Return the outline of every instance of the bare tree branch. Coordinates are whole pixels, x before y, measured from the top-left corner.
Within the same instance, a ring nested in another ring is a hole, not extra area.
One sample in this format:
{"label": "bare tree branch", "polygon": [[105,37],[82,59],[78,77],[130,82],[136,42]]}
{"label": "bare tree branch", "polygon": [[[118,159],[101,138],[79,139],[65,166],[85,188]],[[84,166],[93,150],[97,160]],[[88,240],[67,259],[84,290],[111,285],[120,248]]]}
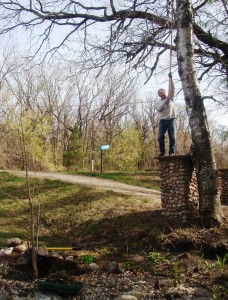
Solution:
{"label": "bare tree branch", "polygon": [[[68,1],[54,0],[46,2],[33,0],[26,3],[22,1],[0,1],[0,34],[4,34],[16,29],[23,28],[31,30],[40,27],[39,40],[33,58],[48,44],[52,37],[52,32],[59,26],[68,26],[68,31],[63,39],[48,50],[44,58],[51,57],[61,49],[64,45],[70,45],[71,38],[75,36],[76,32],[82,34],[84,29],[85,49],[84,55],[89,54],[92,59],[91,64],[102,69],[107,62],[113,63],[119,60],[124,60],[134,68],[146,68],[146,64],[157,65],[157,48],[176,50],[176,45],[170,45],[169,39],[171,34],[175,34],[176,30],[176,19],[174,10],[174,22],[168,12],[166,0],[158,4],[157,1],[130,1],[122,6],[111,0],[103,5],[88,5],[86,1]],[[227,26],[227,5],[224,1],[213,3],[207,0],[201,0],[196,2],[194,11],[195,15],[194,30],[196,42],[195,53],[196,61],[200,64],[198,69],[201,70],[198,78],[202,78],[206,75],[211,76],[214,70],[218,71],[220,68],[222,76],[228,77],[228,45],[226,40],[222,34],[217,34],[218,30],[223,33]],[[91,38],[91,32],[87,33],[87,29],[91,28],[95,25],[98,26],[104,24],[110,25],[110,37],[106,36],[104,40],[94,42]],[[222,14],[214,16],[212,11],[216,4],[223,12],[224,18]],[[209,58],[210,69],[205,63]],[[99,57],[103,57],[103,62]],[[162,59],[162,54],[158,59]],[[99,63],[95,64],[96,59]]]}

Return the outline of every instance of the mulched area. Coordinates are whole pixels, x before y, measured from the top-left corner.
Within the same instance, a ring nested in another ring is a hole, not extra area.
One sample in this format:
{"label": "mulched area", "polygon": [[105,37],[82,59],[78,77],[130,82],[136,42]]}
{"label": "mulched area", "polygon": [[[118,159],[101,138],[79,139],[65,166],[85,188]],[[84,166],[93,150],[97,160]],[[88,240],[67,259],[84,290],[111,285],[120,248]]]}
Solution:
{"label": "mulched area", "polygon": [[[227,249],[228,225],[226,221],[220,228],[205,229],[197,226],[192,226],[192,228],[178,229],[174,230],[165,236],[161,245],[159,256],[154,257],[152,251],[150,257],[143,252],[137,253],[129,253],[117,258],[111,257],[118,263],[119,269],[109,273],[105,267],[108,258],[99,254],[96,262],[100,269],[94,272],[89,269],[88,265],[79,263],[78,259],[80,252],[70,252],[64,253],[64,257],[60,263],[43,261],[45,267],[41,273],[45,280],[67,284],[73,284],[77,282],[83,282],[84,286],[81,291],[81,298],[78,295],[78,299],[114,299],[124,294],[129,294],[134,295],[143,300],[156,299],[199,299],[203,297],[207,299],[227,299],[228,283],[228,258]],[[9,296],[9,299],[15,299],[15,297],[26,297],[30,296],[30,299],[35,299],[35,294],[38,290],[38,281],[32,277],[31,271],[21,270],[16,267],[19,254],[14,253],[10,255],[0,257],[0,292]],[[84,253],[89,253],[89,249],[83,249]],[[97,255],[94,251],[92,255]],[[227,260],[224,259],[227,254]]]}

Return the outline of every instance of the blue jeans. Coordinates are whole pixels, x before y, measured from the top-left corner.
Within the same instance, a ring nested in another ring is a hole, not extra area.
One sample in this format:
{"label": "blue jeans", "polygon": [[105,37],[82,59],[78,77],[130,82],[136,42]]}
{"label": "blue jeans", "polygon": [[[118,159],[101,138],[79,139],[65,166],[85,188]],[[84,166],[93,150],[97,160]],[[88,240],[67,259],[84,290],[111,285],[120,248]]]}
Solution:
{"label": "blue jeans", "polygon": [[165,141],[165,135],[166,131],[168,131],[169,141],[169,154],[174,153],[175,153],[175,144],[176,140],[175,135],[175,118],[168,120],[160,120],[159,125],[158,141],[160,150],[161,153],[165,153],[165,144],[164,139]]}

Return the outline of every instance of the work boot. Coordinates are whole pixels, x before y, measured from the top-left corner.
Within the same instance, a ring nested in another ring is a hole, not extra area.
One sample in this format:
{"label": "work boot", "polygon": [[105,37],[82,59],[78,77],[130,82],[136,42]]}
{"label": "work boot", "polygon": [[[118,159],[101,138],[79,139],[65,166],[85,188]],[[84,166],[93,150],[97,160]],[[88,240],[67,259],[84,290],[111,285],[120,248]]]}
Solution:
{"label": "work boot", "polygon": [[164,156],[166,154],[163,152],[161,152],[157,155],[160,157]]}

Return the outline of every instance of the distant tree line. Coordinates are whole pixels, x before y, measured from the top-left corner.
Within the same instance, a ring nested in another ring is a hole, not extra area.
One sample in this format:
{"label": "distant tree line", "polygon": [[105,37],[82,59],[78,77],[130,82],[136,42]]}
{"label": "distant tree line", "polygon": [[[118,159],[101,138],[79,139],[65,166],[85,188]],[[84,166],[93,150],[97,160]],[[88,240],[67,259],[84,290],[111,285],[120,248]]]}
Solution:
{"label": "distant tree line", "polygon": [[[158,117],[154,107],[156,95],[147,95],[143,98],[138,96],[137,82],[122,74],[113,68],[109,69],[107,73],[98,77],[73,71],[66,65],[53,65],[49,67],[35,67],[28,69],[5,62],[5,71],[0,90],[1,106],[0,117],[1,135],[0,154],[0,168],[12,168],[25,169],[25,158],[23,157],[22,130],[24,131],[24,137],[27,150],[30,169],[39,170],[90,170],[92,159],[94,163],[94,170],[100,170],[100,145],[109,144],[111,148],[105,152],[103,157],[106,170],[127,170],[131,171],[157,168],[157,163],[154,158],[158,153],[157,139]],[[177,104],[177,154],[188,154],[191,142],[191,138],[185,108]],[[228,147],[227,128],[212,127],[212,134],[216,160],[218,167],[228,167],[227,155]]]}

